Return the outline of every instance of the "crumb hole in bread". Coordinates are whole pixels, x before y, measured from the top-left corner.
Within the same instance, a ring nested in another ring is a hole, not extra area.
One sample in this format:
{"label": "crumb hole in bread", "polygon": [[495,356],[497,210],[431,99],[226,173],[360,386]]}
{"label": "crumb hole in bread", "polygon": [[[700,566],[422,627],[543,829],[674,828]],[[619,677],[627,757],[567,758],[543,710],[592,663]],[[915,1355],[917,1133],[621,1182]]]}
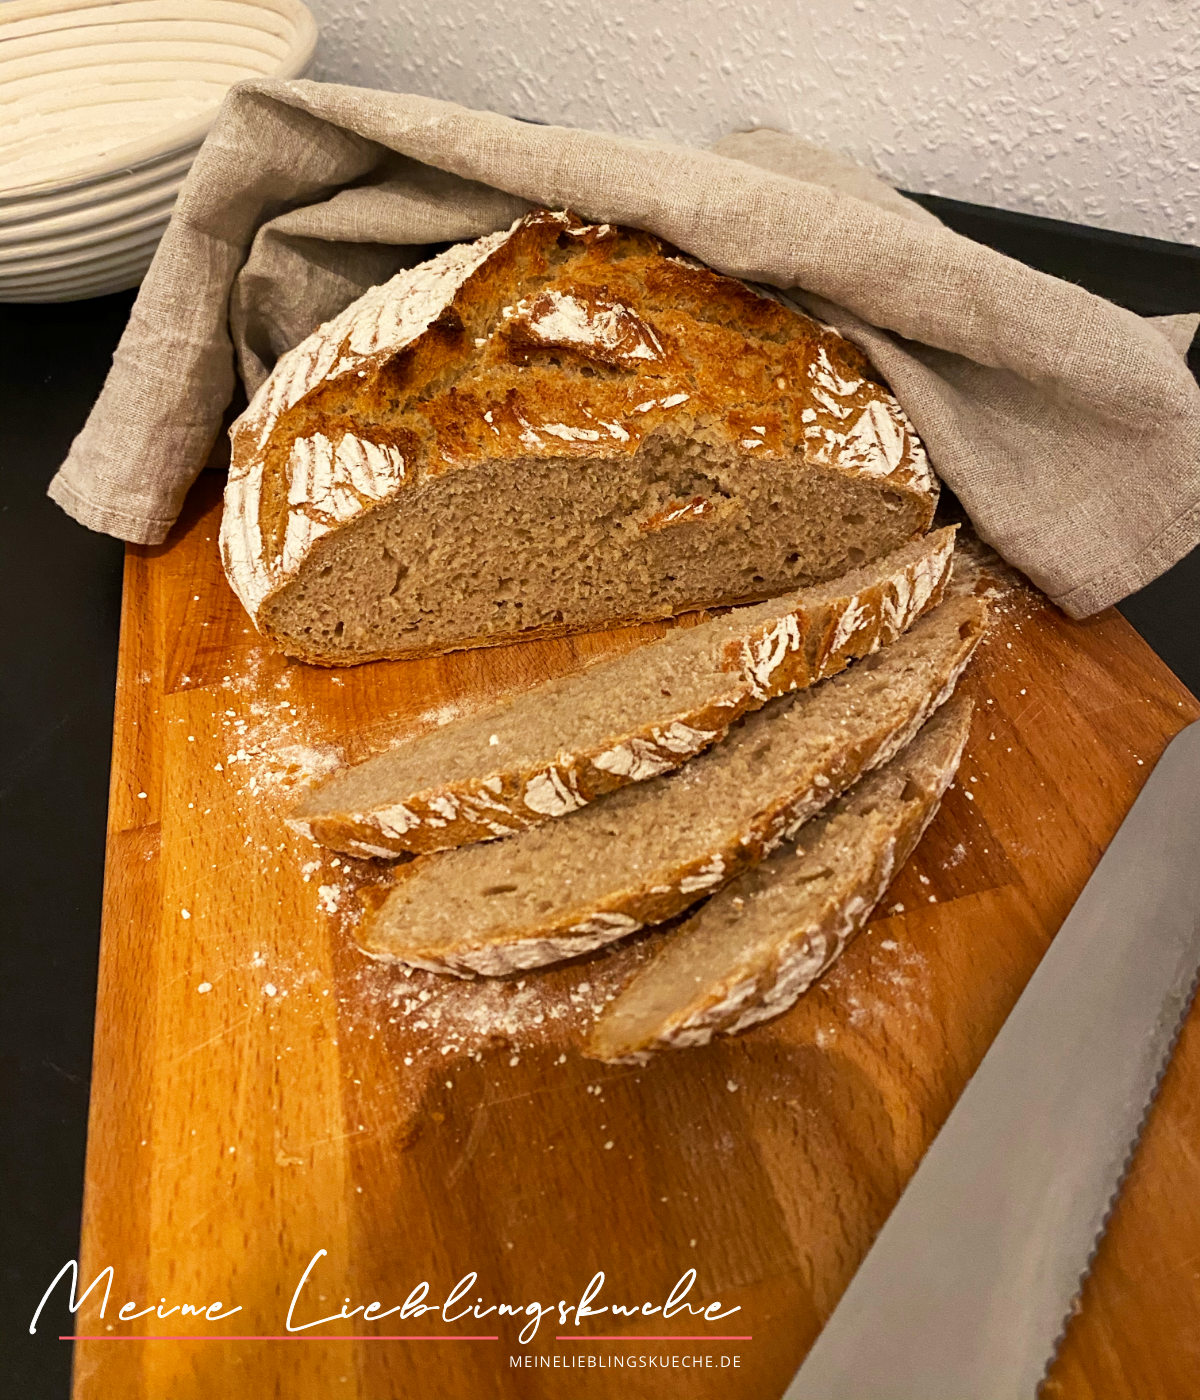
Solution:
{"label": "crumb hole in bread", "polygon": [[959,625],[959,635],[964,640],[969,639],[973,634],[975,630],[975,626],[972,621],[968,620]]}
{"label": "crumb hole in bread", "polygon": [[865,556],[864,550],[855,546],[850,546],[847,551],[847,558],[850,564],[856,567],[863,563]]}
{"label": "crumb hole in bread", "polygon": [[805,884],[832,877],[833,871],[828,868],[824,868],[815,872],[809,872],[799,875],[796,880],[796,883]]}
{"label": "crumb hole in bread", "polygon": [[865,522],[865,518],[862,514],[855,512],[843,514],[842,519],[844,524],[855,526],[861,525]]}
{"label": "crumb hole in bread", "polygon": [[924,791],[918,783],[910,778],[906,782],[900,796],[901,802],[908,803],[924,800]]}
{"label": "crumb hole in bread", "polygon": [[481,896],[488,897],[517,892],[519,886],[512,884],[497,884],[499,885],[488,886],[480,891]]}

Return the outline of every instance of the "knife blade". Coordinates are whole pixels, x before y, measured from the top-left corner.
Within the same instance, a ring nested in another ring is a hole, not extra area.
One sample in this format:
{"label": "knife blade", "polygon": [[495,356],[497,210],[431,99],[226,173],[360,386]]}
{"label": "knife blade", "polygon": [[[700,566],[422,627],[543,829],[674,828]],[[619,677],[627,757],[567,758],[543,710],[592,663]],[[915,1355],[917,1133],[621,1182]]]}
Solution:
{"label": "knife blade", "polygon": [[1021,996],[921,1163],[788,1390],[784,1400],[1033,1400],[1058,1347],[1196,987],[1200,964],[1200,720],[1188,726],[1168,746]]}

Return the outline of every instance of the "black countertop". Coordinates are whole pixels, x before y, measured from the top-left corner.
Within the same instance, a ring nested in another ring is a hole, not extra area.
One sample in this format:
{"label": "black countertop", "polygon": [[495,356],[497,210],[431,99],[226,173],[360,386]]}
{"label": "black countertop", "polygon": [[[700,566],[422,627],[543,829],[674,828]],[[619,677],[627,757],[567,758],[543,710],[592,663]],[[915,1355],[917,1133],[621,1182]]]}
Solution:
{"label": "black countertop", "polygon": [[[3,995],[4,1201],[2,1275],[3,1377],[9,1394],[24,1400],[67,1396],[71,1348],[48,1335],[28,1336],[29,1320],[45,1288],[78,1247],[99,941],[106,813],[124,546],[79,527],[46,498],[44,492],[101,387],[135,294],[131,292],[67,305],[0,307],[4,359],[0,397],[5,665],[0,794],[4,820],[0,986]],[[952,227],[1034,266],[1080,283],[1144,315],[1200,310],[1200,250],[916,195]],[[1200,693],[1200,554],[1195,553],[1120,607],[1125,616],[1194,693]],[[1200,377],[1200,336],[1188,360]]]}

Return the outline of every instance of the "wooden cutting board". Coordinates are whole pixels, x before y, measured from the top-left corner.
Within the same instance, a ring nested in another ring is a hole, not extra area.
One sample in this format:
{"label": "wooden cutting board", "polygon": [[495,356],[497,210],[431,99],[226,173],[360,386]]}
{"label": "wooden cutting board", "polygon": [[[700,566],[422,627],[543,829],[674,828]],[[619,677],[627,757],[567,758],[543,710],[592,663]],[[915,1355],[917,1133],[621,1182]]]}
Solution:
{"label": "wooden cutting board", "polygon": [[[656,634],[652,627],[334,672],[289,663],[260,641],[224,582],[217,554],[220,479],[206,474],[167,546],[127,552],[82,1257],[85,1281],[112,1263],[116,1282],[104,1320],[96,1290],[76,1318],[77,1346],[76,1397],[134,1398],[677,1396],[765,1397],[781,1394],[1165,746],[1200,706],[1115,612],[1073,624],[1023,586],[998,602],[994,627],[964,686],[977,700],[975,725],[958,781],[921,846],[843,961],[787,1015],[744,1036],[636,1068],[599,1066],[578,1053],[583,1030],[645,952],[638,944],[515,982],[458,982],[369,962],[352,943],[357,888],[380,877],[368,861],[340,864],[290,832],[280,816],[315,771]],[[1186,1396],[1200,1368],[1194,1323],[1200,1200],[1200,1022],[1192,1015],[1046,1391],[1055,1397]],[[128,1335],[279,1337],[305,1268],[322,1249],[292,1316],[300,1324],[375,1302],[394,1309],[424,1280],[436,1304],[468,1273],[467,1306],[575,1303],[598,1270],[606,1279],[593,1305],[662,1305],[683,1273],[697,1271],[687,1302],[741,1309],[726,1317],[596,1314],[577,1327],[548,1314],[529,1345],[518,1342],[525,1315],[334,1320],[293,1340],[113,1342]],[[167,1310],[219,1302],[242,1311],[210,1321]],[[493,1336],[498,1340],[355,1340],[355,1335]],[[118,1321],[126,1300],[169,1314]]]}

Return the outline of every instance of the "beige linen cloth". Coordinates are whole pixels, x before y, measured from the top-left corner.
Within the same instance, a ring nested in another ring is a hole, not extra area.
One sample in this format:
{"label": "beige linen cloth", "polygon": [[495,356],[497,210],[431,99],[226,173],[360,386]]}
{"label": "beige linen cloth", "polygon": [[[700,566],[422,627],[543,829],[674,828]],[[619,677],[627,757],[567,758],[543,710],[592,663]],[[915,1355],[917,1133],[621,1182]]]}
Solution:
{"label": "beige linen cloth", "polygon": [[862,169],[789,136],[765,130],[726,138],[711,152],[579,130],[537,126],[416,96],[300,81],[261,80],[233,88],[183,188],[94,410],[49,491],[82,524],[140,543],[163,541],[210,452],[236,388],[235,365],[251,395],[281,354],[375,283],[428,255],[428,244],[468,239],[505,227],[532,205],[571,209],[583,217],[647,228],[724,273],[797,291],[803,305],[861,346],[886,377],[981,535],[1073,617],[1090,615],[1151,581],[1200,540],[1200,392],[1168,335],[1186,344],[1187,324],[1155,325],[1063,281],[1039,273],[958,235]]}

